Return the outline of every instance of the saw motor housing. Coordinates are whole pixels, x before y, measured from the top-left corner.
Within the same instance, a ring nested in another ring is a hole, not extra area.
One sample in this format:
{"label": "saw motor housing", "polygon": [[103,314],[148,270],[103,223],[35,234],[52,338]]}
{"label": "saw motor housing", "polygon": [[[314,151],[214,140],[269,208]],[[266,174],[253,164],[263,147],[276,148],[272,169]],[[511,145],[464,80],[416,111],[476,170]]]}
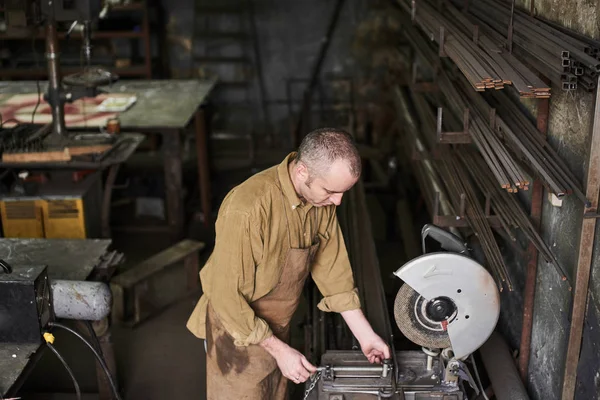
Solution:
{"label": "saw motor housing", "polygon": [[[456,236],[434,225],[426,225],[422,232],[424,255],[410,261],[396,271],[395,275],[405,282],[397,294],[394,306],[394,313],[397,325],[401,331],[409,340],[436,354],[440,352],[446,355],[449,360],[464,360],[485,343],[492,333],[498,321],[500,309],[499,291],[491,274],[480,264],[471,258],[467,246]],[[426,253],[425,239],[428,235],[438,241],[444,251]]]}

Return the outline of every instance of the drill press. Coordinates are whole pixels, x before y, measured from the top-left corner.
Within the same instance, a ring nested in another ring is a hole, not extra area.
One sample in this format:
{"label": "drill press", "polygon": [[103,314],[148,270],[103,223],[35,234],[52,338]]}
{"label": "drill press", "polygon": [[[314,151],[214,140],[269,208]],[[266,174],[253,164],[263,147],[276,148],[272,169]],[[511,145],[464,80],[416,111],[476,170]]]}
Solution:
{"label": "drill press", "polygon": [[[67,129],[65,125],[65,104],[79,99],[96,97],[101,91],[101,86],[109,85],[119,79],[116,75],[105,69],[91,64],[92,50],[91,40],[93,24],[108,14],[108,5],[101,9],[101,0],[33,0],[19,5],[25,14],[26,25],[35,27],[44,26],[45,36],[48,85],[43,99],[48,103],[52,116],[52,122],[40,128],[26,124],[20,124],[14,128],[5,129],[0,138],[0,150],[3,166],[17,167],[50,166],[89,169],[104,167],[121,162],[128,158],[143,139],[143,134],[126,134],[116,135],[98,132],[76,132]],[[69,37],[77,27],[82,27],[81,71],[65,77],[61,77],[58,25],[65,22],[71,25],[66,37]]]}
{"label": "drill press", "polygon": [[[81,0],[70,2],[63,0],[41,0],[40,5],[41,18],[45,19],[46,39],[46,55],[48,71],[48,90],[45,96],[52,109],[53,123],[53,134],[67,136],[67,131],[65,126],[64,103],[74,101],[82,97],[95,97],[98,93],[98,87],[109,84],[117,80],[117,76],[102,68],[91,66],[91,43],[92,25],[97,19],[106,14],[106,8],[101,10],[99,0]],[[83,70],[79,73],[68,76],[61,80],[60,67],[60,57],[56,24],[63,21],[73,21],[68,33],[69,35],[80,22],[83,26],[83,33],[82,56],[84,60]],[[68,90],[64,89],[63,84],[68,85]]]}

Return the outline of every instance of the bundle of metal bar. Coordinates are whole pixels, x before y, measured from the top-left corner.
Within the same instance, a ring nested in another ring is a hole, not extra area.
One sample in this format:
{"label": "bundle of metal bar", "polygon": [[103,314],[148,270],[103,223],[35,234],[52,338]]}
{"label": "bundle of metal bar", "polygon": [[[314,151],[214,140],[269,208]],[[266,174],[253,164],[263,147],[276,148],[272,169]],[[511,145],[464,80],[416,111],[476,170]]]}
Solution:
{"label": "bundle of metal bar", "polygon": [[487,164],[493,172],[500,186],[510,192],[515,192],[519,189],[528,190],[529,181],[525,178],[525,174],[509,153],[505,145],[500,139],[490,123],[491,111],[481,96],[466,88],[465,90],[449,79],[445,72],[441,71],[438,77],[438,84],[447,101],[447,106],[457,115],[462,115],[465,109],[470,109],[470,117],[468,129],[473,141],[480,151]]}
{"label": "bundle of metal bar", "polygon": [[445,3],[443,11],[438,11],[425,0],[418,2],[415,9],[415,3],[408,0],[397,0],[402,8],[413,15],[413,20],[429,37],[437,42],[440,48],[440,55],[447,55],[461,71],[476,91],[484,91],[488,89],[502,90],[505,85],[513,85],[522,97],[546,98],[550,96],[550,88],[513,57],[508,57],[498,45],[484,35],[480,35],[478,29],[450,3]]}
{"label": "bundle of metal bar", "polygon": [[[507,94],[500,92],[482,96],[469,89],[469,85],[459,76],[452,80],[448,79],[443,72],[439,79],[441,90],[448,99],[448,103],[470,108],[472,115],[479,116],[471,121],[470,134],[502,187],[505,187],[505,175],[514,184],[507,188],[509,192],[515,192],[517,188],[528,191],[529,183],[520,164],[532,166],[534,173],[540,177],[549,191],[559,197],[573,193],[585,204],[589,203],[581,189],[581,185],[553,148],[541,137],[537,129],[520,108]],[[487,115],[490,122],[484,122]],[[507,146],[512,151],[508,153]],[[501,175],[504,167],[505,174]],[[498,175],[503,178],[498,180]]]}
{"label": "bundle of metal bar", "polygon": [[[428,110],[427,107],[423,107],[415,114],[419,115],[419,121],[417,122],[410,107],[410,103],[405,92],[396,86],[394,93],[394,101],[398,116],[402,121],[403,128],[401,134],[401,139],[408,158],[417,157],[422,159],[422,161],[414,164],[413,169],[416,178],[423,193],[429,212],[433,214],[434,208],[434,200],[438,192],[440,199],[440,211],[446,215],[457,215],[452,206],[448,201],[448,197],[434,164],[430,156],[432,147],[421,138],[424,130],[418,128],[419,122],[422,127],[425,121],[433,119],[433,115],[427,115]],[[417,101],[411,104],[415,106],[422,105],[422,101]],[[418,99],[423,96],[415,95],[414,98]]]}
{"label": "bundle of metal bar", "polygon": [[529,163],[544,182],[548,189],[557,196],[574,193],[586,206],[589,202],[581,189],[582,185],[554,149],[543,139],[534,125],[525,115],[518,105],[507,96],[496,92],[494,96],[488,96],[487,104],[497,110],[496,121],[497,121],[496,130],[512,148],[514,153],[520,155],[523,162]]}
{"label": "bundle of metal bar", "polygon": [[[514,53],[525,60],[554,83],[560,86],[565,90],[573,90],[580,86],[587,90],[593,90],[596,86],[593,78],[600,72],[600,63],[598,56],[600,49],[600,42],[560,27],[556,24],[533,17],[516,8],[513,13],[509,4],[498,0],[482,0],[468,4],[468,18],[479,26],[499,44],[512,41]],[[464,6],[463,0],[450,0],[458,6]]]}
{"label": "bundle of metal bar", "polygon": [[550,249],[543,240],[533,225],[531,221],[519,203],[516,197],[500,189],[495,185],[491,183],[493,178],[491,172],[481,157],[475,152],[469,149],[460,149],[456,154],[472,178],[475,185],[490,202],[491,207],[496,215],[502,223],[503,227],[510,238],[516,240],[510,228],[518,228],[533,244],[546,261],[554,266],[559,274],[566,280],[566,274],[560,266],[556,258]]}
{"label": "bundle of metal bar", "polygon": [[[465,199],[465,211],[468,222],[478,238],[489,267],[497,282],[499,290],[503,291],[503,283],[511,292],[513,288],[512,282],[507,272],[507,268],[489,223],[468,175],[465,169],[458,161],[454,153],[450,149],[446,149],[440,153],[440,159],[436,162],[439,172],[452,199],[456,202],[460,201],[461,197]],[[460,207],[456,203],[454,207]]]}

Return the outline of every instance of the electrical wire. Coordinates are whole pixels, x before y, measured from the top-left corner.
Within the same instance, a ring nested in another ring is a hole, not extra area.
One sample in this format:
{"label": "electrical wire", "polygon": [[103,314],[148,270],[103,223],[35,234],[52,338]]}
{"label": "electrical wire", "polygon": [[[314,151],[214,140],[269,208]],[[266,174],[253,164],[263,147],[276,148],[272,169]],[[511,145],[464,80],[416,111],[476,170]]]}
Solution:
{"label": "electrical wire", "polygon": [[100,364],[108,380],[110,385],[113,392],[113,395],[116,400],[122,400],[122,399],[116,387],[115,383],[103,357],[101,356],[91,343],[78,332],[71,328],[67,326],[60,323],[54,322],[49,322],[48,324],[50,327],[63,329],[69,332],[78,338],[88,346]]}
{"label": "electrical wire", "polygon": [[51,350],[63,365],[70,376],[73,382],[74,387],[76,392],[77,400],[81,400],[81,393],[79,385],[77,381],[73,372],[66,361],[63,357],[58,351],[50,342],[46,342],[46,346]]}
{"label": "electrical wire", "polygon": [[472,353],[470,357],[473,365],[473,367],[475,374],[476,379],[479,387],[485,400],[489,400],[481,381],[477,367],[474,356]]}

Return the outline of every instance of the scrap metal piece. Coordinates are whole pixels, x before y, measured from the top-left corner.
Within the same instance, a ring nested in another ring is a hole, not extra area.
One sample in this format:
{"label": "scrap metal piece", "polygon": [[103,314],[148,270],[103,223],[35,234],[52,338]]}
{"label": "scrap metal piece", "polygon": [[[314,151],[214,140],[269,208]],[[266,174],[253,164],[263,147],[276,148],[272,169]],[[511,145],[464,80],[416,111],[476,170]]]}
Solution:
{"label": "scrap metal piece", "polygon": [[[452,349],[456,359],[462,359],[478,349],[489,337],[493,331],[499,318],[500,304],[499,293],[493,278],[485,268],[471,258],[453,253],[444,252],[425,255],[408,262],[394,273],[421,296],[415,296],[407,289],[402,290],[402,296],[411,296],[407,301],[415,307],[425,307],[417,315],[427,315],[429,321],[434,321],[446,329]],[[417,332],[434,332],[432,328],[426,329],[423,324],[415,325],[415,319],[397,315],[397,322],[400,317],[399,329],[404,333],[411,334]],[[431,343],[423,344],[416,342],[422,346],[431,347]],[[433,310],[427,307],[433,305]],[[422,297],[423,301],[418,300]]]}

